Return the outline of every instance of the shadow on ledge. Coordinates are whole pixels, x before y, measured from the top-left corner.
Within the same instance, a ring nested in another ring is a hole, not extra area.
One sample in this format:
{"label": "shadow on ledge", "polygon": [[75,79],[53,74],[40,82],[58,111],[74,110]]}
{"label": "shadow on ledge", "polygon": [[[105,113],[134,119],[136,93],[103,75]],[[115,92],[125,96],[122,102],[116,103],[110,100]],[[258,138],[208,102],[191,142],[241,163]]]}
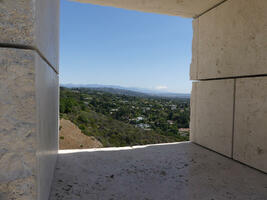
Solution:
{"label": "shadow on ledge", "polygon": [[59,155],[56,169],[50,196],[50,200],[226,200],[230,199],[239,200],[267,200],[267,175],[225,157],[189,142],[181,143],[147,146],[143,148],[123,148],[124,150],[109,149],[93,150],[62,151]]}

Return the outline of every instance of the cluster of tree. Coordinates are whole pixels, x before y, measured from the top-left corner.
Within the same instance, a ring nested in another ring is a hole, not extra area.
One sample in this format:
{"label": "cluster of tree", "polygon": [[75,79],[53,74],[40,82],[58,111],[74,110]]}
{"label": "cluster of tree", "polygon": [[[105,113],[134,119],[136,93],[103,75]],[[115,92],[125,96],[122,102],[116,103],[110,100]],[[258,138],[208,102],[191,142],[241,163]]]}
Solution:
{"label": "cluster of tree", "polygon": [[189,135],[179,134],[179,128],[189,128],[190,107],[189,109],[190,99],[178,99],[151,97],[130,96],[121,94],[114,94],[107,92],[99,91],[86,88],[77,88],[73,89],[61,88],[60,93],[60,113],[61,117],[67,118],[76,124],[85,134],[94,136],[101,141],[104,146],[124,146],[142,144],[169,142],[188,140]]}

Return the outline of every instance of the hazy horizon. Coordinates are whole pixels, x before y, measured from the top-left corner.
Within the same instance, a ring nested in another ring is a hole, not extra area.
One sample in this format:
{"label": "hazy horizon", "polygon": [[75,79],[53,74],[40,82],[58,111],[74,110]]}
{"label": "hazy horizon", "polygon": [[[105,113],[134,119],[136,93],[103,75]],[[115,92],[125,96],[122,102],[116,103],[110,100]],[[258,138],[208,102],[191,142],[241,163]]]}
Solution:
{"label": "hazy horizon", "polygon": [[81,88],[83,87],[88,88],[98,88],[96,87],[103,88],[109,88],[122,89],[127,90],[138,91],[139,90],[140,92],[144,91],[148,92],[163,93],[183,94],[191,94],[191,92],[186,93],[176,92],[169,91],[164,89],[160,89],[146,88],[142,87],[126,86],[119,85],[101,84],[82,84],[64,83],[60,83],[60,86],[63,87],[67,87],[76,88],[74,87]]}

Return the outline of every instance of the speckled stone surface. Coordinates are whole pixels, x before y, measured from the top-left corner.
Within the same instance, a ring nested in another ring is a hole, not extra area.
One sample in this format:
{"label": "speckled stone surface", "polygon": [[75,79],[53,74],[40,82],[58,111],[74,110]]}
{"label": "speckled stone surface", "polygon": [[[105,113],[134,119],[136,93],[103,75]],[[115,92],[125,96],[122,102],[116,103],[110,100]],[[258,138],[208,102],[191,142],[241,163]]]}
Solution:
{"label": "speckled stone surface", "polygon": [[33,43],[35,38],[34,39],[34,35],[33,28],[34,30],[33,11],[33,4],[31,0],[1,0],[0,3],[0,42],[3,43],[13,43],[29,45]]}
{"label": "speckled stone surface", "polygon": [[36,141],[36,128],[35,83],[34,81],[35,77],[34,73],[35,69],[34,64],[36,54],[29,50],[0,49],[0,116],[0,198],[2,200],[20,199],[27,200],[36,199],[36,162],[35,155],[37,146]]}
{"label": "speckled stone surface", "polygon": [[39,50],[55,69],[58,72],[58,62],[59,30],[59,0],[0,0],[0,44],[23,45],[30,46]]}
{"label": "speckled stone surface", "polygon": [[267,58],[266,54],[267,50],[267,42],[266,38],[267,32],[267,0],[227,0],[226,2],[199,17],[198,28],[196,26],[194,31],[198,38],[193,41],[193,54],[198,54],[193,56],[194,61],[191,66],[191,79],[198,80],[220,78],[246,76],[267,74],[267,67],[266,69]]}
{"label": "speckled stone surface", "polygon": [[236,84],[236,90],[235,117],[234,144],[234,159],[238,160],[249,165],[261,170],[267,173],[267,132],[266,134],[267,126],[266,120],[267,118],[267,77],[256,77],[252,78],[247,78],[237,79]]}
{"label": "speckled stone surface", "polygon": [[227,156],[230,157],[232,156],[232,147],[233,123],[234,101],[234,79],[226,79],[224,80],[214,80],[195,82],[192,84],[191,103],[190,130],[190,141],[194,142]]}
{"label": "speckled stone surface", "polygon": [[47,199],[50,189],[50,185],[53,175],[58,146],[58,137],[57,133],[58,129],[58,76],[51,67],[46,64],[35,51],[9,48],[0,48],[0,145],[0,200],[7,200],[40,200]]}
{"label": "speckled stone surface", "polygon": [[101,150],[90,152],[81,152],[77,151],[72,153],[59,154],[50,200],[138,200],[231,200],[266,200],[267,194],[267,175],[222,156],[192,143],[178,143],[172,144],[156,146],[151,146],[129,150],[119,150],[115,151]]}

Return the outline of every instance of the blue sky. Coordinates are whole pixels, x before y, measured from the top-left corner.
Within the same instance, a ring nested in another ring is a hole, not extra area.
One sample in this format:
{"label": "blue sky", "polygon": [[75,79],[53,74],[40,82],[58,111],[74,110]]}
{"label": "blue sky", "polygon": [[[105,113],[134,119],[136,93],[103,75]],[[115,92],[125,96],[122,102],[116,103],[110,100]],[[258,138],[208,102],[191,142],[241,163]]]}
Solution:
{"label": "blue sky", "polygon": [[191,89],[191,83],[189,80],[189,70],[191,59],[192,29],[192,20],[177,17],[132,11],[122,9],[84,4],[63,0],[61,0],[60,51],[60,83],[89,84],[103,84],[163,90],[173,92],[186,93],[190,93]]}

